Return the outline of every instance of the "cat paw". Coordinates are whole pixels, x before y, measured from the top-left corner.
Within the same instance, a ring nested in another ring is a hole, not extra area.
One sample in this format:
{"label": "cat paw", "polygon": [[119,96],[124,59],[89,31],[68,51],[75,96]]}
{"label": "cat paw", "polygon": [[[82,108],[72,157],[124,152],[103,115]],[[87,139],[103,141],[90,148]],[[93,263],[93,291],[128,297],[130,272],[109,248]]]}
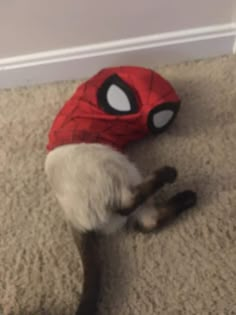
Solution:
{"label": "cat paw", "polygon": [[156,177],[163,182],[168,183],[172,183],[176,180],[177,176],[177,170],[173,167],[167,166],[165,166],[155,172]]}
{"label": "cat paw", "polygon": [[195,192],[190,190],[186,190],[177,194],[169,200],[168,205],[173,209],[176,214],[177,215],[192,207],[196,205],[197,201],[197,195]]}

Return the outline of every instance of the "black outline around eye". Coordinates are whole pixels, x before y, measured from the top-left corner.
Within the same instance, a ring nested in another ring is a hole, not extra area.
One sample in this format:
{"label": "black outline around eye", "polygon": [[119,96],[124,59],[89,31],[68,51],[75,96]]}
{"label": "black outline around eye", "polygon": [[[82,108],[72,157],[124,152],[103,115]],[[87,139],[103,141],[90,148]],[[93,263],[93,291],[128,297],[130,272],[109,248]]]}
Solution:
{"label": "black outline around eye", "polygon": [[[176,116],[179,110],[180,106],[180,102],[175,102],[177,103],[165,103],[158,106],[152,109],[149,114],[148,117],[147,123],[150,130],[153,134],[157,134],[162,132],[166,130],[172,122]],[[159,128],[154,125],[153,120],[154,115],[164,110],[169,110],[173,111],[173,115],[169,121],[164,126]]]}
{"label": "black outline around eye", "polygon": [[[118,75],[114,74],[106,79],[97,92],[98,103],[103,110],[107,113],[115,115],[122,115],[133,114],[137,112],[138,108],[136,98],[133,91]],[[128,99],[130,104],[130,110],[124,111],[120,111],[116,109],[110,105],[107,99],[107,94],[108,90],[112,85],[116,85],[117,86],[124,92]]]}

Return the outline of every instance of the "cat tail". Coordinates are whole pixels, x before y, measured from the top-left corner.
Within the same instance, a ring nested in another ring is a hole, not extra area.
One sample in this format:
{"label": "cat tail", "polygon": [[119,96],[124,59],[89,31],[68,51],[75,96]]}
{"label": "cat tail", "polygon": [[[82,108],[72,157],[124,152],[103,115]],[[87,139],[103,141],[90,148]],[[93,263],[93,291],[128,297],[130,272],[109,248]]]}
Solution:
{"label": "cat tail", "polygon": [[72,227],[73,234],[77,245],[80,252],[83,268],[83,283],[82,292],[79,305],[76,312],[76,315],[93,315],[97,314],[97,310],[100,291],[101,281],[101,264],[99,256],[99,236],[94,232],[89,232],[81,234],[76,230]]}

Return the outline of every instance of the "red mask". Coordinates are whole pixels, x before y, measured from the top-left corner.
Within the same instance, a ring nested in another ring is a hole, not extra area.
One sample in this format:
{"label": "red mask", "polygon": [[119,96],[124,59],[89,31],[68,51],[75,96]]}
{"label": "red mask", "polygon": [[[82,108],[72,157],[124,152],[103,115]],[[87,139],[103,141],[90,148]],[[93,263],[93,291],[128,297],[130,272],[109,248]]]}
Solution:
{"label": "red mask", "polygon": [[93,77],[78,87],[75,93],[65,104],[56,117],[49,134],[49,142],[46,149],[51,150],[59,146],[75,143],[100,143],[110,145],[121,151],[128,143],[142,138],[149,133],[159,133],[163,131],[171,124],[179,109],[180,105],[180,100],[170,83],[165,80],[158,74],[151,70],[139,67],[127,67],[108,68],[101,71]]}

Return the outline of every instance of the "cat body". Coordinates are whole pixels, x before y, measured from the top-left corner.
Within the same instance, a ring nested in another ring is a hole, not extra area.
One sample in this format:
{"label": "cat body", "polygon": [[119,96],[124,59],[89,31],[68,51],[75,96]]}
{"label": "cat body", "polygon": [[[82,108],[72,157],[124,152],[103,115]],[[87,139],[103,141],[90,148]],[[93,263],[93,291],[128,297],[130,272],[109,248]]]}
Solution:
{"label": "cat body", "polygon": [[157,205],[153,195],[165,185],[174,182],[177,176],[177,171],[172,167],[166,166],[152,172],[150,176],[144,178],[135,165],[122,151],[129,142],[142,138],[150,132],[155,133],[161,133],[171,124],[178,112],[180,104],[179,98],[170,84],[159,75],[151,70],[137,67],[117,67],[103,70],[79,87],[71,98],[60,111],[54,121],[49,134],[48,152],[45,163],[45,171],[57,199],[65,215],[66,220],[70,223],[74,237],[82,236],[83,241],[80,249],[84,270],[84,280],[82,296],[76,315],[92,315],[96,314],[100,282],[101,267],[97,249],[99,236],[114,233],[125,226],[135,231],[144,232],[152,232],[174,219],[183,211],[196,204],[196,194],[191,191],[184,191],[171,198],[163,205]]}
{"label": "cat body", "polygon": [[116,209],[125,207],[132,195],[130,189],[142,182],[142,176],[134,164],[123,154],[115,150],[108,146],[100,144],[87,144],[82,144],[61,146],[49,153],[46,160],[45,169],[56,196],[64,211],[66,218],[75,228],[81,232],[97,231],[106,234],[114,232],[125,225],[127,221],[127,217],[118,215]]}

